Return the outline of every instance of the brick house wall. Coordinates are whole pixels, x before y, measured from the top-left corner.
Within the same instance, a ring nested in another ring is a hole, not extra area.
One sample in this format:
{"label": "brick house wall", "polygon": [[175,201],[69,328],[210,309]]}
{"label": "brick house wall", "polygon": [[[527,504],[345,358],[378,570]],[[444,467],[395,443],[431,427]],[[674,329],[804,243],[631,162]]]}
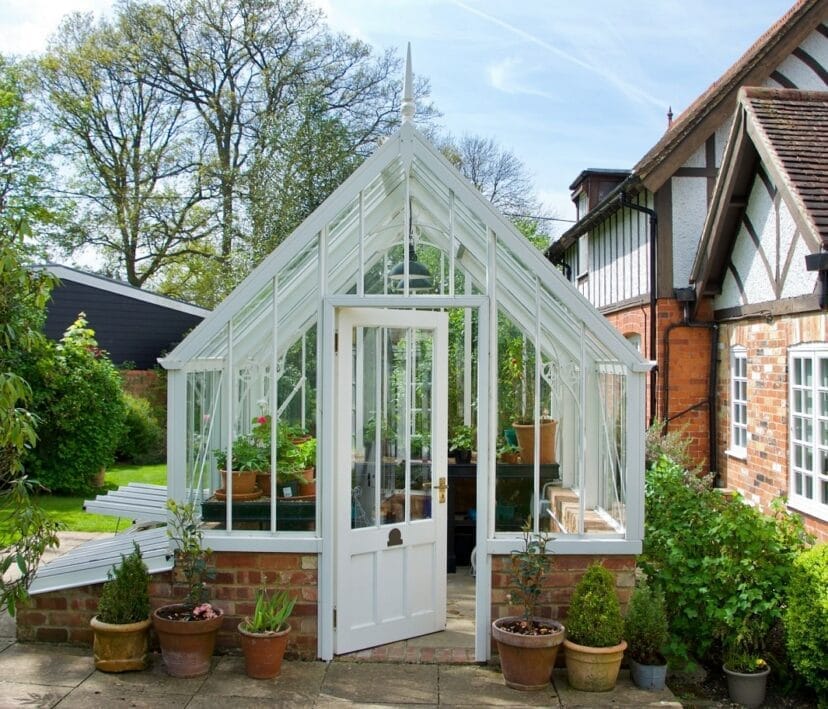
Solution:
{"label": "brick house wall", "polygon": [[[724,323],[720,326],[719,361],[717,388],[719,405],[717,413],[717,445],[722,483],[741,492],[747,502],[768,510],[772,501],[780,495],[787,495],[789,483],[788,475],[789,467],[788,348],[798,344],[823,341],[825,326],[825,314],[815,313],[769,320],[761,319]],[[730,349],[737,345],[745,348],[747,356],[747,410],[748,442],[744,459],[728,454],[730,440]],[[822,541],[828,541],[828,524],[803,513],[806,529]]]}
{"label": "brick house wall", "polygon": [[[237,627],[243,618],[253,612],[256,590],[265,578],[269,588],[286,589],[298,599],[290,620],[292,626],[286,656],[295,659],[315,659],[317,655],[317,556],[312,554],[245,552],[215,552],[213,560],[217,571],[215,579],[210,583],[213,603],[224,611],[225,619],[217,639],[217,652],[227,652],[240,648]],[[35,595],[29,607],[20,609],[17,616],[17,639],[22,642],[55,642],[92,647],[93,635],[88,622],[96,614],[102,583]],[[174,570],[151,575],[150,592],[152,608],[175,602],[186,596],[187,588]],[[159,648],[153,633],[150,640],[154,649]]]}
{"label": "brick house wall", "polygon": [[[656,306],[656,357],[658,364],[656,379],[656,418],[667,421],[667,431],[684,429],[692,441],[689,452],[697,462],[709,466],[709,440],[710,434],[708,400],[709,396],[711,329],[705,326],[683,324],[683,305],[675,299],[658,299]],[[649,304],[645,303],[606,314],[607,318],[617,330],[626,336],[632,333],[639,334],[642,354],[647,358],[650,352],[649,333]],[[650,417],[649,378],[648,380],[647,407],[647,421]],[[698,317],[710,316],[705,312]]]}

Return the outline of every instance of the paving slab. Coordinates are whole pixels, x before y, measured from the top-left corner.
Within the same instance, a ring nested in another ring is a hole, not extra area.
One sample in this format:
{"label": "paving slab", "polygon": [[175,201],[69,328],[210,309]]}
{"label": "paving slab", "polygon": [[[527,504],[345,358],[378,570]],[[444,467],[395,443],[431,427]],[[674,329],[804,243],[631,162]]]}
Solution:
{"label": "paving slab", "polygon": [[537,706],[556,707],[560,706],[554,687],[550,684],[548,688],[537,691],[520,691],[507,687],[498,668],[484,665],[441,665],[439,669],[439,701],[441,706],[462,707],[466,706],[527,707]]}
{"label": "paving slab", "polygon": [[97,709],[101,707],[111,708],[116,707],[128,707],[132,709],[179,709],[184,706],[190,706],[189,702],[190,696],[179,694],[166,694],[159,692],[133,692],[127,687],[123,687],[121,692],[111,692],[103,693],[81,686],[73,690],[60,701],[57,709]]}
{"label": "paving slab", "polygon": [[339,699],[366,704],[388,705],[389,700],[393,700],[394,705],[424,704],[437,706],[439,700],[438,689],[439,669],[437,665],[420,665],[383,663],[333,662],[328,667],[321,689],[321,699],[328,701]]}
{"label": "paving slab", "polygon": [[95,672],[91,652],[87,649],[64,646],[54,646],[38,644],[21,644],[17,643],[0,652],[0,678],[9,679],[13,678],[16,683],[74,688]]}
{"label": "paving slab", "polygon": [[256,699],[260,707],[264,703],[270,705],[274,702],[288,702],[295,706],[312,706],[320,691],[326,673],[327,665],[322,662],[284,662],[280,676],[273,679],[252,679],[245,674],[244,658],[240,656],[226,656],[221,658],[197,694],[197,697],[213,698],[214,704],[218,698],[232,698],[228,705],[237,706],[237,699]]}
{"label": "paving slab", "polygon": [[[73,690],[69,687],[59,688],[40,684],[36,684],[0,681],[0,709],[10,709],[14,707],[33,707],[50,709],[55,706],[67,695]],[[95,705],[87,705],[88,708]]]}
{"label": "paving slab", "polygon": [[[155,696],[162,695],[177,697],[176,701],[181,705],[192,695],[198,691],[206,681],[207,676],[192,678],[173,678],[165,670],[163,660],[159,653],[152,653],[150,657],[150,665],[146,670],[115,673],[110,673],[94,670],[83,684],[83,689],[93,692],[100,696],[114,699],[122,695],[130,695],[138,697],[145,695]],[[213,667],[218,662],[220,658],[213,658]],[[88,653],[91,661],[91,649]]]}
{"label": "paving slab", "polygon": [[677,701],[669,689],[658,691],[643,690],[635,686],[630,678],[628,670],[621,669],[615,689],[609,692],[585,692],[573,689],[568,683],[565,669],[556,669],[553,675],[554,683],[562,706],[568,709],[600,707],[669,707],[677,709],[681,709],[682,705]]}

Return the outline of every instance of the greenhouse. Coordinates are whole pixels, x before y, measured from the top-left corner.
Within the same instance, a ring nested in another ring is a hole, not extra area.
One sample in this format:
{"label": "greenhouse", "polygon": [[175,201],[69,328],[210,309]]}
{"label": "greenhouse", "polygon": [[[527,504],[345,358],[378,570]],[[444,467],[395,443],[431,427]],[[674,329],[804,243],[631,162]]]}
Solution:
{"label": "greenhouse", "polygon": [[315,557],[317,656],[323,658],[443,629],[446,622],[446,575],[458,566],[475,566],[475,657],[487,660],[494,588],[492,560],[513,550],[523,525],[551,534],[556,554],[608,556],[640,553],[643,523],[644,399],[647,362],[490,203],[478,193],[412,124],[413,102],[404,101],[402,126],[161,363],[168,371],[169,496],[197,504],[207,531],[205,541],[216,551]]}

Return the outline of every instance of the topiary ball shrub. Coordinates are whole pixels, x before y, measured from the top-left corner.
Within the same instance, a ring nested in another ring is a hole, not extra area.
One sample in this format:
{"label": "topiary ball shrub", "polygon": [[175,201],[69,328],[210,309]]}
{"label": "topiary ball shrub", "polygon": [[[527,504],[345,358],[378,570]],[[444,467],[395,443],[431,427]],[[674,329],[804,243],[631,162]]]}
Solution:
{"label": "topiary ball shrub", "polygon": [[111,624],[127,624],[148,620],[150,613],[149,583],[150,576],[138,545],[134,541],[134,550],[127,556],[122,556],[121,564],[108,572],[108,580],[104,583],[98,605],[98,621]]}
{"label": "topiary ball shrub", "polygon": [[616,591],[614,577],[609,571],[598,562],[594,562],[588,569],[574,590],[565,624],[568,640],[576,644],[593,647],[611,647],[619,644],[623,638],[624,624]]}
{"label": "topiary ball shrub", "polygon": [[624,638],[628,644],[628,651],[635,661],[644,665],[664,665],[663,649],[668,639],[668,624],[664,597],[661,592],[653,589],[646,583],[642,583],[633,590],[624,624]]}
{"label": "topiary ball shrub", "polygon": [[817,693],[821,706],[828,706],[828,674],[825,669],[828,658],[828,544],[820,544],[799,555],[793,565],[788,594],[788,605],[784,618],[787,646],[789,658],[794,667]]}

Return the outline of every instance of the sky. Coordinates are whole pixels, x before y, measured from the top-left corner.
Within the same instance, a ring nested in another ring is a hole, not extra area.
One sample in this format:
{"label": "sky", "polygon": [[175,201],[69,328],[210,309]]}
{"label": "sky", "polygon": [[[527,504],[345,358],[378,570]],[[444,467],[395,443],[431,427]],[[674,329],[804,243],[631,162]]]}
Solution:
{"label": "sky", "polygon": [[[309,0],[324,11],[331,28],[363,40],[379,50],[394,48],[404,55],[406,43],[411,42],[413,71],[430,79],[432,100],[441,113],[440,126],[457,136],[467,133],[494,139],[502,147],[512,151],[528,169],[541,201],[561,221],[575,218],[568,187],[584,168],[630,169],[666,130],[668,107],[677,116],[793,5],[791,0],[641,0],[635,3],[605,0]],[[42,52],[63,15],[72,11],[111,12],[111,0],[0,0],[0,52],[21,55]],[[553,223],[553,233],[559,234],[570,225],[563,221]]]}

